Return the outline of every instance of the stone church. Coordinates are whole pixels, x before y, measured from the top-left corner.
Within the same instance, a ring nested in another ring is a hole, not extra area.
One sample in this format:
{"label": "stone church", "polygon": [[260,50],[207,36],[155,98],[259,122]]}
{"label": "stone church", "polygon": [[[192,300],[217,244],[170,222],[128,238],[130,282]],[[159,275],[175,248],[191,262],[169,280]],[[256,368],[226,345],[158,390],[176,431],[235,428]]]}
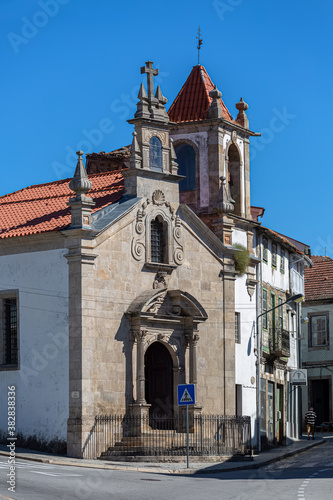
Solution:
{"label": "stone church", "polygon": [[[17,392],[17,427],[22,434],[67,440],[68,455],[81,457],[96,415],[129,413],[134,415],[177,414],[177,384],[192,383],[196,384],[196,403],[193,413],[231,415],[237,414],[235,336],[235,301],[237,297],[247,308],[249,341],[256,312],[256,267],[259,261],[254,248],[255,228],[259,223],[250,203],[249,139],[256,134],[250,130],[246,112],[248,105],[241,99],[236,105],[239,114],[233,119],[203,66],[195,66],[167,113],[165,107],[167,101],[159,86],[154,90],[154,77],[158,72],[149,60],[140,72],[147,75],[147,85],[141,84],[136,113],[129,123],[133,128],[132,145],[112,152],[86,154],[86,168],[79,150],[74,178],[29,187],[2,197],[0,201],[1,224],[0,245],[1,272],[0,295],[1,304],[0,383],[2,395],[9,385],[15,385]],[[243,413],[255,418],[255,353],[252,345],[245,356],[248,406],[243,404]],[[241,251],[238,241],[247,249],[249,258],[242,276],[236,268],[235,255]],[[6,414],[3,406],[0,416],[0,431],[6,430]],[[241,288],[237,293],[236,280]]]}

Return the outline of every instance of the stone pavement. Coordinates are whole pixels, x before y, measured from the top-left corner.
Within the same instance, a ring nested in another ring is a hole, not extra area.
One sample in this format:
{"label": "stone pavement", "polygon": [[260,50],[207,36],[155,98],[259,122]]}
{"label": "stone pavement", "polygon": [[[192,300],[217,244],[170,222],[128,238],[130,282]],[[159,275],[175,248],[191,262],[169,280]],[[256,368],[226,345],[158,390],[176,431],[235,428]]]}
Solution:
{"label": "stone pavement", "polygon": [[[16,460],[23,459],[52,464],[103,469],[145,472],[169,474],[204,474],[249,469],[255,469],[269,464],[295,455],[315,446],[325,443],[326,438],[332,437],[332,433],[317,433],[315,440],[308,441],[305,435],[299,440],[287,446],[281,446],[264,451],[248,459],[242,459],[239,461],[230,460],[218,463],[201,462],[194,462],[195,457],[190,457],[190,467],[186,468],[186,457],[184,457],[184,462],[171,463],[137,462],[124,462],[105,460],[77,459],[64,456],[32,451],[27,449],[20,448],[16,448]],[[9,454],[5,445],[0,445],[0,456],[8,456]]]}

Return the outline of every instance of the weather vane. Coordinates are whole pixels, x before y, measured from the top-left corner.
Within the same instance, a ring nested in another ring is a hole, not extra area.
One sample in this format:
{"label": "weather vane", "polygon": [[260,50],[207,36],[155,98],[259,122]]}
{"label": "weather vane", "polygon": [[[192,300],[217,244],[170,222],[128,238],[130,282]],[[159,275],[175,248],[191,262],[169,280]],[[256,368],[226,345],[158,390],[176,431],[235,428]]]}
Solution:
{"label": "weather vane", "polygon": [[199,59],[200,49],[203,42],[202,38],[201,37],[201,31],[200,26],[199,26],[197,34],[198,44],[197,48],[198,50],[198,66],[199,64]]}

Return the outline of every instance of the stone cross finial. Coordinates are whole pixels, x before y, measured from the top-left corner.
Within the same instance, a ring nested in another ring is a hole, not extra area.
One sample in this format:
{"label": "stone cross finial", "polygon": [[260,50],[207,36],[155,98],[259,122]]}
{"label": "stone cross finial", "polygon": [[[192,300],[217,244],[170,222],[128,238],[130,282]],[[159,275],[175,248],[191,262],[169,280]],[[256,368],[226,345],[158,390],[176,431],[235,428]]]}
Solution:
{"label": "stone cross finial", "polygon": [[147,61],[145,67],[141,67],[141,74],[147,73],[148,96],[149,101],[150,100],[155,97],[154,96],[154,88],[153,77],[158,75],[159,71],[158,69],[153,69],[153,62],[151,61]]}

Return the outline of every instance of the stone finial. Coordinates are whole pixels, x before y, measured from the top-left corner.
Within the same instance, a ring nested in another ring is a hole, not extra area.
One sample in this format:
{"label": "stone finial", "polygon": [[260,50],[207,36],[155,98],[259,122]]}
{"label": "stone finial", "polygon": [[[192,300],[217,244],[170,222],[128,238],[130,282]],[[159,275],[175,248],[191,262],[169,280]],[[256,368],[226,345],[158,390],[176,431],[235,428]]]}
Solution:
{"label": "stone finial", "polygon": [[138,95],[138,99],[142,100],[143,99],[147,99],[147,95],[146,90],[143,83],[141,83],[140,89]]}
{"label": "stone finial", "polygon": [[155,98],[164,106],[168,101],[167,98],[163,96],[160,86],[159,84],[158,86],[155,94]]}
{"label": "stone finial", "polygon": [[131,153],[130,160],[130,167],[133,168],[141,168],[142,166],[142,160],[141,153],[137,137],[137,133],[135,130],[132,135],[133,135],[133,137],[132,144],[130,149]]}
{"label": "stone finial", "polygon": [[209,96],[213,99],[209,109],[209,118],[213,118],[211,119],[218,118],[216,119],[221,118],[223,117],[223,113],[220,101],[222,94],[217,88],[215,84],[213,91],[212,89],[209,93]]}
{"label": "stone finial", "polygon": [[236,105],[236,107],[239,112],[236,119],[236,123],[237,123],[243,127],[248,129],[249,127],[249,121],[245,112],[249,107],[247,103],[244,102],[243,98],[241,98],[239,102]]}
{"label": "stone finial", "polygon": [[88,177],[83,163],[82,156],[84,154],[81,150],[76,153],[78,156],[78,160],[73,178],[69,184],[70,189],[76,193],[75,197],[70,198],[68,204],[71,208],[71,220],[70,229],[91,229],[91,209],[95,204],[92,198],[86,196],[86,193],[92,188],[92,184]]}
{"label": "stone finial", "polygon": [[73,178],[69,184],[70,189],[76,193],[76,199],[88,198],[84,195],[92,188],[92,184],[87,175],[86,170],[83,163],[82,156],[84,154],[82,150],[75,153],[79,156],[78,157],[77,164]]}
{"label": "stone finial", "polygon": [[146,91],[144,86],[142,82],[140,88],[138,95],[139,102],[137,104],[137,110],[135,114],[135,118],[149,118],[150,114],[148,104],[148,99]]}

